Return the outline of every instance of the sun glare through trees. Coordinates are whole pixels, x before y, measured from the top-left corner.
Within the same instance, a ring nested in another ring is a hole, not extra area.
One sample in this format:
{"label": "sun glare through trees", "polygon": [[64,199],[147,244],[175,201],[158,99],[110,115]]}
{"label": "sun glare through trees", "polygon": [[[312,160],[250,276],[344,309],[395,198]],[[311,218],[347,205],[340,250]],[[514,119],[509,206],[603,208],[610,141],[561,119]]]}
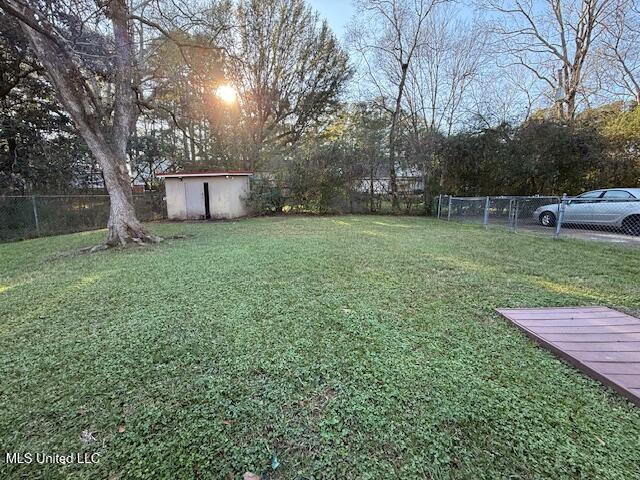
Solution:
{"label": "sun glare through trees", "polygon": [[234,87],[228,84],[224,84],[219,86],[215,89],[215,93],[217,97],[227,104],[232,104],[236,102],[237,98],[237,92]]}

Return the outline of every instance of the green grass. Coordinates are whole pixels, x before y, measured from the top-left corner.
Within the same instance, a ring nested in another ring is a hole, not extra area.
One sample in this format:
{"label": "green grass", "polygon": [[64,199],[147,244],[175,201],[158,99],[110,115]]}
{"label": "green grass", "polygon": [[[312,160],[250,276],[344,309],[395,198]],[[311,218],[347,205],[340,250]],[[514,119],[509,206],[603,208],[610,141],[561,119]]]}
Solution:
{"label": "green grass", "polygon": [[[104,231],[40,239],[0,246],[0,478],[240,478],[245,471],[267,474],[269,478],[415,478],[640,479],[640,410],[532,343],[492,311],[497,307],[597,304],[630,308],[637,313],[640,306],[640,252],[635,248],[496,232],[420,218],[346,216],[251,219],[230,223],[152,225],[153,230],[161,235],[190,234],[188,239],[167,241],[157,246],[84,255],[59,254],[103,239]],[[97,466],[5,465],[4,452],[97,452],[102,455]],[[96,439],[86,444],[79,437],[87,429]],[[274,454],[281,464],[275,471],[270,467]]]}

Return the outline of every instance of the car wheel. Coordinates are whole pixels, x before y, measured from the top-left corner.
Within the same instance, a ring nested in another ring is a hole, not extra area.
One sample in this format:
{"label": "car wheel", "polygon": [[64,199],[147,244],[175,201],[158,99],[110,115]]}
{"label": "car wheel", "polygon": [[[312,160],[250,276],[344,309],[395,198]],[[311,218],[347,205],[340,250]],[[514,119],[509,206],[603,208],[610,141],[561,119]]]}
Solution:
{"label": "car wheel", "polygon": [[555,226],[556,222],[556,218],[554,214],[553,213],[549,211],[544,211],[546,212],[541,213],[539,219],[539,223],[543,226],[547,227],[551,227]]}
{"label": "car wheel", "polygon": [[624,219],[622,223],[622,228],[624,232],[629,235],[640,236],[640,215],[633,215]]}

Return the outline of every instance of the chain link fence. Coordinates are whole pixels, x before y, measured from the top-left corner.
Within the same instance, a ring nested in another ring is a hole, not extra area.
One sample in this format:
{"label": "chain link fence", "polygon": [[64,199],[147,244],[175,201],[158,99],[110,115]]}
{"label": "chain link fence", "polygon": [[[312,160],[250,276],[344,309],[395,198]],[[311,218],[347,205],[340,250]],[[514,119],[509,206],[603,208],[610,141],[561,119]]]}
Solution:
{"label": "chain link fence", "polygon": [[443,195],[435,198],[436,216],[443,220],[482,225],[488,227],[498,226],[507,228],[512,231],[529,231],[552,235],[556,237],[563,235],[591,239],[600,239],[627,243],[632,241],[640,244],[640,199],[633,198],[632,194],[623,190],[602,190],[581,195],[577,197],[539,196],[508,196],[462,197]]}
{"label": "chain link fence", "polygon": [[[77,232],[105,228],[109,215],[110,204],[108,195],[35,195],[33,196],[0,196],[0,241],[6,241]],[[152,221],[166,218],[166,206],[163,193],[147,193],[133,196],[137,216],[142,221]]]}

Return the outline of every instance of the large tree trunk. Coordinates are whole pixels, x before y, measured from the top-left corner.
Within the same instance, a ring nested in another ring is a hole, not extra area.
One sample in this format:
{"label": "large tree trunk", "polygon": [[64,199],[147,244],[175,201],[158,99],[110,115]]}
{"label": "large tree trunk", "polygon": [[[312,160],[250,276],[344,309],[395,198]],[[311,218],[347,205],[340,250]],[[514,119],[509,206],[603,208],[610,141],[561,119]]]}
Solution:
{"label": "large tree trunk", "polygon": [[[399,203],[397,185],[397,177],[395,167],[395,152],[392,151],[390,156],[389,175],[389,190],[391,198],[392,206],[392,211],[396,213],[399,209]],[[391,140],[390,143],[395,141],[396,140]],[[394,150],[393,147],[390,147],[391,150]]]}
{"label": "large tree trunk", "polygon": [[429,208],[431,203],[429,187],[429,166],[430,162],[426,161],[423,166],[423,197],[425,213],[426,216],[430,215],[431,212]]}
{"label": "large tree trunk", "polygon": [[110,246],[145,243],[159,241],[158,237],[148,234],[135,215],[130,179],[126,165],[128,139],[136,124],[137,115],[133,85],[133,66],[132,37],[130,28],[128,7],[125,0],[110,0],[105,16],[112,22],[115,55],[113,81],[115,99],[111,108],[103,103],[85,79],[86,73],[80,65],[81,61],[72,50],[64,37],[60,35],[42,12],[37,13],[29,4],[12,1],[1,4],[21,21],[21,25],[33,49],[52,82],[59,100],[72,119],[102,169],[106,188],[110,198],[110,216],[108,222],[108,235],[105,245]]}
{"label": "large tree trunk", "polygon": [[389,133],[389,170],[390,180],[389,185],[392,204],[392,210],[396,213],[399,209],[399,205],[397,185],[397,179],[395,162],[396,158],[396,139],[398,123],[398,119],[401,112],[401,105],[406,79],[409,64],[408,62],[401,65],[401,76],[398,88],[398,92],[395,101],[395,109],[392,114],[391,125]]}
{"label": "large tree trunk", "polygon": [[404,83],[404,75],[403,75],[396,103],[396,108],[392,115],[392,119],[389,134],[389,192],[391,197],[392,209],[393,212],[397,212],[399,208],[397,185],[396,167],[395,164],[396,157],[395,153],[396,139],[397,121],[400,111],[400,105]]}
{"label": "large tree trunk", "polygon": [[374,206],[374,167],[370,165],[370,175],[369,196],[370,194],[369,200],[370,206],[369,204],[370,212],[371,213],[373,213],[375,209]]}
{"label": "large tree trunk", "polygon": [[576,109],[576,92],[573,90],[567,94],[566,103],[566,119],[571,121],[575,119]]}
{"label": "large tree trunk", "polygon": [[133,201],[133,196],[128,172],[126,166],[126,157],[120,155],[111,149],[108,144],[102,144],[96,139],[89,135],[88,145],[90,149],[102,167],[105,184],[110,197],[110,213],[107,225],[108,231],[107,239],[105,243],[108,246],[125,246],[132,243],[137,244],[148,242],[155,242],[160,239],[148,233],[136,217]]}

